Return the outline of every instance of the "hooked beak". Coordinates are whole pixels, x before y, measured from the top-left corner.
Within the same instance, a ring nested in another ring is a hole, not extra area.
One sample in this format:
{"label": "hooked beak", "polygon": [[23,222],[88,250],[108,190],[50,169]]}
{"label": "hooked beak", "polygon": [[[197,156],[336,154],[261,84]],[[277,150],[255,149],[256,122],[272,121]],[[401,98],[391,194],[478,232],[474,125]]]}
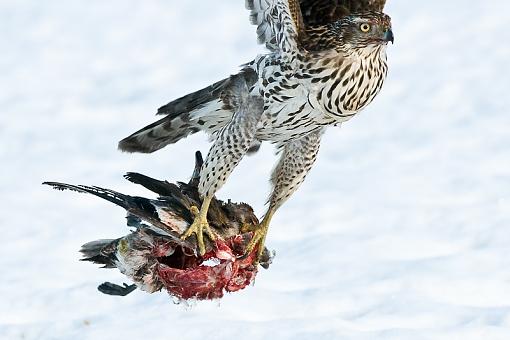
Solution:
{"label": "hooked beak", "polygon": [[389,30],[386,30],[383,36],[383,40],[387,42],[391,42],[393,45],[394,41],[394,37],[393,33],[391,29],[387,29]]}

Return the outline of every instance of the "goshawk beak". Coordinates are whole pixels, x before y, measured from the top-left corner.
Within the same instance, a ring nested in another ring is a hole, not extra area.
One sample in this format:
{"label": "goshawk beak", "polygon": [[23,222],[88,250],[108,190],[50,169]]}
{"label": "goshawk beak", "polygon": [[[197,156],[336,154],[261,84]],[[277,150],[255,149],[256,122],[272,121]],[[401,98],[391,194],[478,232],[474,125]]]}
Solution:
{"label": "goshawk beak", "polygon": [[389,42],[394,43],[394,37],[393,33],[391,29],[387,29],[389,30],[386,30],[383,36],[383,40]]}

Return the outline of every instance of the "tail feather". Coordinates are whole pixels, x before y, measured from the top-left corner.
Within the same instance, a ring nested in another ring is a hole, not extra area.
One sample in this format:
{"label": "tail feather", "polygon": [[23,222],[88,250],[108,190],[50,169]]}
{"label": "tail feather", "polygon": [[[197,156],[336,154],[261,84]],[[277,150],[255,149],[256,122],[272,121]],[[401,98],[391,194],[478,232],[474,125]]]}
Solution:
{"label": "tail feather", "polygon": [[223,127],[231,120],[233,113],[227,102],[225,97],[231,87],[240,80],[249,87],[253,86],[257,79],[255,71],[250,68],[245,68],[238,74],[217,82],[205,88],[177,99],[159,108],[157,115],[166,115],[165,117],[139,130],[120,141],[118,146],[121,151],[132,152],[151,153],[199,131],[204,131],[210,134],[214,133]]}
{"label": "tail feather", "polygon": [[189,135],[200,131],[200,127],[194,122],[189,119],[189,115],[182,115],[184,116],[175,117],[167,116],[137,131],[119,142],[118,147],[121,151],[130,152],[151,153],[188,136]]}
{"label": "tail feather", "polygon": [[84,244],[80,250],[83,255],[82,261],[89,261],[98,264],[103,264],[105,268],[116,268],[115,262],[117,259],[115,255],[118,243],[120,239],[101,239]]}
{"label": "tail feather", "polygon": [[127,152],[132,152],[151,153],[201,130],[207,129],[206,122],[216,120],[215,116],[221,109],[222,105],[219,99],[224,86],[228,82],[227,78],[203,89],[175,100],[163,106],[158,109],[158,115],[166,115],[165,117],[139,130],[120,141],[118,146],[120,150]]}
{"label": "tail feather", "polygon": [[133,205],[133,197],[108,189],[93,186],[77,185],[55,182],[43,182],[42,184],[51,186],[57,190],[69,190],[82,193],[88,193],[97,196],[115,204],[127,210]]}
{"label": "tail feather", "polygon": [[182,114],[188,113],[202,108],[207,103],[219,98],[225,87],[228,84],[229,78],[226,78],[198,91],[192,93],[172,101],[165,105],[159,108],[157,114],[160,115],[165,115],[174,118]]}
{"label": "tail feather", "polygon": [[162,196],[170,196],[181,195],[180,190],[178,186],[172,183],[165,181],[158,180],[141,174],[132,172],[128,172],[124,177],[131,182],[137,184],[141,185],[147,189]]}
{"label": "tail feather", "polygon": [[135,215],[143,219],[158,218],[157,208],[150,199],[142,197],[126,195],[112,190],[94,186],[77,185],[55,182],[44,182],[43,185],[49,185],[58,190],[69,190],[82,193],[87,193],[101,198],[117,205],[123,208],[131,214]]}

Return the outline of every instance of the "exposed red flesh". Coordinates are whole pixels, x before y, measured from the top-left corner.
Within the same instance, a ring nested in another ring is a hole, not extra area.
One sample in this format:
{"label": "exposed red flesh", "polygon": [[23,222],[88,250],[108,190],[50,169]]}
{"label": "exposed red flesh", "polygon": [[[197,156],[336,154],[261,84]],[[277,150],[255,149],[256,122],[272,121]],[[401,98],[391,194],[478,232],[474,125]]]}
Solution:
{"label": "exposed red flesh", "polygon": [[[171,295],[183,299],[196,299],[200,300],[221,298],[225,292],[233,292],[243,289],[253,281],[257,273],[257,269],[254,262],[258,249],[253,250],[248,256],[241,258],[246,242],[242,235],[237,235],[225,240],[218,239],[214,248],[202,257],[196,257],[192,255],[186,255],[180,250],[176,250],[172,256],[161,258],[157,270],[160,280]],[[203,264],[207,261],[213,263]]]}

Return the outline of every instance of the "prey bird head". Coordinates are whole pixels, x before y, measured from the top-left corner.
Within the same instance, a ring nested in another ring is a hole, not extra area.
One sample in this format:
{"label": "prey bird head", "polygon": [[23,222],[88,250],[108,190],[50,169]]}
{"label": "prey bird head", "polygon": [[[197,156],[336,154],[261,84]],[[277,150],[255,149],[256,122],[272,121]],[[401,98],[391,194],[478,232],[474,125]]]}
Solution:
{"label": "prey bird head", "polygon": [[354,13],[338,20],[334,25],[338,35],[344,44],[352,46],[354,48],[363,48],[371,46],[386,45],[390,42],[394,43],[394,38],[391,23],[391,18],[386,14],[378,12],[365,12],[361,13]]}

